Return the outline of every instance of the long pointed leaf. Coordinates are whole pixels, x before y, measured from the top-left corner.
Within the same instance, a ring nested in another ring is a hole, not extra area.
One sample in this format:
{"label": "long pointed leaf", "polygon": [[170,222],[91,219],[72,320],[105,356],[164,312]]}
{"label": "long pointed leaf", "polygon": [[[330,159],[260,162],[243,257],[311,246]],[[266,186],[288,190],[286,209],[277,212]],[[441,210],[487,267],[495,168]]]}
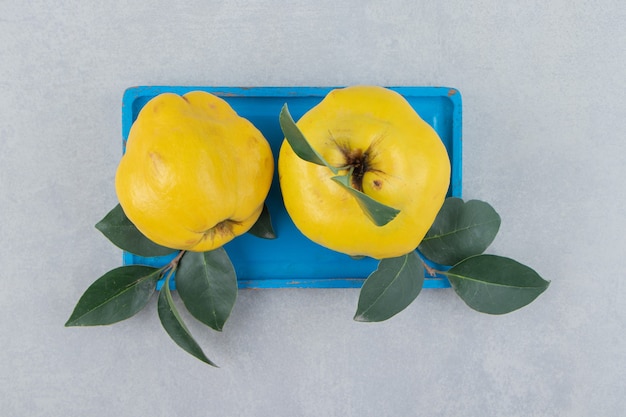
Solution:
{"label": "long pointed leaf", "polygon": [[216,330],[221,331],[231,312],[236,300],[238,287],[235,270],[226,252],[222,247],[218,249],[202,253],[194,252],[187,252],[181,260],[176,277],[176,284],[178,292],[188,311],[200,321]]}
{"label": "long pointed leaf", "polygon": [[354,318],[356,321],[377,322],[386,320],[403,310],[414,301],[422,289],[424,280],[424,272],[420,257],[414,252],[399,257],[382,259],[379,264],[378,269],[367,278],[361,289],[357,310]]}
{"label": "long pointed leaf", "polygon": [[338,173],[338,169],[328,164],[325,160],[308,142],[294,121],[289,112],[287,104],[284,104],[279,115],[279,122],[285,138],[298,157],[308,162],[328,167],[334,174]]}
{"label": "long pointed leaf", "polygon": [[331,177],[335,182],[339,184],[347,191],[353,195],[364,212],[377,226],[383,226],[391,221],[398,215],[400,211],[392,207],[380,203],[364,193],[353,188],[350,183],[350,174],[346,175]]}
{"label": "long pointed leaf", "polygon": [[549,282],[540,277],[533,269],[509,258],[493,255],[478,255],[469,258],[459,263],[449,270],[442,273],[447,276],[452,286],[457,293],[469,307],[480,312],[497,315],[511,312],[529,304],[548,288]]}
{"label": "long pointed leaf", "polygon": [[94,282],[85,292],[79,300],[72,314],[64,326],[89,326],[113,324],[131,317],[142,309],[155,291],[155,285],[160,275],[160,269],[146,266],[133,265],[120,267],[108,272]]}
{"label": "long pointed leaf", "polygon": [[171,338],[177,345],[190,354],[200,360],[212,366],[217,367],[217,365],[207,358],[201,348],[192,336],[176,308],[169,287],[169,275],[159,295],[158,304],[158,314],[163,327]]}
{"label": "long pointed leaf", "polygon": [[123,211],[122,207],[118,204],[99,222],[94,226],[102,233],[116,246],[126,251],[137,255],[147,257],[170,255],[175,250],[158,245],[143,235],[127,217]]}

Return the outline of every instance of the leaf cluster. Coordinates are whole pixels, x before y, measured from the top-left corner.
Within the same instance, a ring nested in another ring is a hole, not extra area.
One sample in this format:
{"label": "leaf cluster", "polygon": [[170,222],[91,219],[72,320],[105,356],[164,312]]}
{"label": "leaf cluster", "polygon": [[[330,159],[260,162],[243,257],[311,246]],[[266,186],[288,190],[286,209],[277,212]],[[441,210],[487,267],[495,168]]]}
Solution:
{"label": "leaf cluster", "polygon": [[[433,224],[416,250],[400,257],[381,260],[377,270],[367,278],[361,289],[355,320],[373,322],[387,320],[407,307],[419,294],[426,274],[440,274],[446,277],[458,296],[471,308],[477,311],[490,314],[506,314],[526,306],[547,289],[549,283],[529,267],[509,258],[483,253],[493,241],[499,229],[501,221],[500,216],[488,203],[477,200],[464,201],[455,197],[449,197],[445,201]],[[439,266],[435,269],[427,266],[426,259]]]}
{"label": "leaf cluster", "polygon": [[[160,322],[167,333],[178,346],[198,359],[212,366],[217,365],[207,357],[183,320],[171,291],[171,282],[175,276],[178,295],[184,306],[196,320],[217,331],[221,331],[230,315],[236,300],[238,287],[236,273],[228,255],[223,248],[205,252],[178,251],[158,245],[144,236],[126,216],[118,203],[96,226],[110,241],[123,250],[145,257],[165,256],[178,252],[171,262],[160,268],[141,265],[122,266],[109,271],[92,283],[82,295],[65,326],[87,326],[108,325],[130,318],[143,309],[157,291],[157,282],[164,281],[158,296],[157,310]],[[271,222],[269,211],[264,207],[262,214],[249,233],[262,238],[271,239],[276,238]]]}

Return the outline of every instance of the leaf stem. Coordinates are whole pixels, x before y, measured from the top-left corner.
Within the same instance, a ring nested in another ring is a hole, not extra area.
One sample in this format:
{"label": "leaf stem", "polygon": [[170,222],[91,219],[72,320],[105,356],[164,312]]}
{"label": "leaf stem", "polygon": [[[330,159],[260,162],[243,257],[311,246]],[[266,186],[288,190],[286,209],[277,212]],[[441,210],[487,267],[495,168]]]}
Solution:
{"label": "leaf stem", "polygon": [[176,269],[176,267],[175,266],[171,266],[171,262],[166,268],[164,268],[162,276],[165,278],[165,282],[164,282],[163,286],[169,288],[169,282]]}

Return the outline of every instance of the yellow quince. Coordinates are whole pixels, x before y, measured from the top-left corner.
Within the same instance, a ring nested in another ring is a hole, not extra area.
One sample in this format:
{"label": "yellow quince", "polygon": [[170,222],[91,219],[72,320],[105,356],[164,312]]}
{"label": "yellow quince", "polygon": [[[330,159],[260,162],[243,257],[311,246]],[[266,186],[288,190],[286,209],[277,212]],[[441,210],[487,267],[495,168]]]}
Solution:
{"label": "yellow quince", "polygon": [[307,112],[296,124],[311,146],[329,165],[339,169],[341,175],[351,172],[351,187],[384,204],[400,211],[394,219],[382,226],[377,226],[366,214],[353,194],[332,179],[336,175],[328,167],[308,162],[298,157],[287,140],[283,141],[280,151],[278,166],[281,189],[286,210],[296,226],[306,237],[327,248],[353,256],[368,256],[379,259],[400,256],[415,250],[432,224],[445,199],[450,179],[450,161],[444,145],[434,129],[419,116],[403,96],[389,89],[375,86],[355,86],[331,91],[317,106]]}
{"label": "yellow quince", "polygon": [[130,130],[125,153],[121,159],[116,173],[115,186],[120,205],[128,218],[144,235],[156,243],[174,249],[197,251],[209,251],[217,248],[249,230],[260,216],[273,177],[274,163],[270,146],[260,131],[249,121],[239,116],[226,101],[208,92],[194,91],[183,95],[164,93],[153,98],[143,107]]}

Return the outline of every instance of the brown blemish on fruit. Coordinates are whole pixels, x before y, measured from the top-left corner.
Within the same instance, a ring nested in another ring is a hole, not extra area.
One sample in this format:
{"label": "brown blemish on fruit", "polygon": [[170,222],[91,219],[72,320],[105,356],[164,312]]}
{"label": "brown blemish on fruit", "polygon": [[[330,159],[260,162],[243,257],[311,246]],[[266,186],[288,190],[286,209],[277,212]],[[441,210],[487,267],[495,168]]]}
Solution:
{"label": "brown blemish on fruit", "polygon": [[155,173],[155,176],[159,176],[162,175],[163,169],[163,162],[161,157],[159,153],[155,152],[149,152],[149,157],[152,163],[152,166]]}
{"label": "brown blemish on fruit", "polygon": [[254,151],[257,149],[258,145],[258,141],[257,137],[253,136],[250,136],[248,139],[247,144],[248,148],[252,151]]}
{"label": "brown blemish on fruit", "polygon": [[198,242],[199,243],[197,239],[189,239],[185,241],[186,246],[190,248],[195,246]]}
{"label": "brown blemish on fruit", "polygon": [[372,185],[375,190],[379,190],[381,189],[383,184],[381,180],[375,179],[377,180],[374,180]]}

